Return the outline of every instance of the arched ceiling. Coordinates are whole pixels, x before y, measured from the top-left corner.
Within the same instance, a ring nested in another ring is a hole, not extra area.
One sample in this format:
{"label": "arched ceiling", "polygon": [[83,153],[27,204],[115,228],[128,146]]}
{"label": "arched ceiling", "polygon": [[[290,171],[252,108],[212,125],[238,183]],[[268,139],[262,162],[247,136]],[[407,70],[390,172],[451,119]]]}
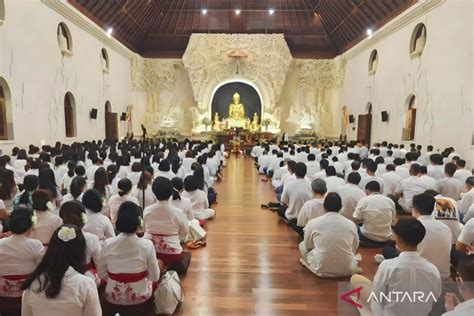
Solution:
{"label": "arched ceiling", "polygon": [[[67,0],[76,8],[105,30],[112,26],[113,36],[129,48],[145,57],[166,57],[181,58],[192,33],[264,33],[283,33],[294,58],[330,58],[344,52],[367,37],[367,29],[376,30],[419,0]],[[237,9],[242,10],[239,15],[234,14]],[[207,14],[202,14],[202,9],[207,9]],[[271,16],[269,9],[275,10]]]}

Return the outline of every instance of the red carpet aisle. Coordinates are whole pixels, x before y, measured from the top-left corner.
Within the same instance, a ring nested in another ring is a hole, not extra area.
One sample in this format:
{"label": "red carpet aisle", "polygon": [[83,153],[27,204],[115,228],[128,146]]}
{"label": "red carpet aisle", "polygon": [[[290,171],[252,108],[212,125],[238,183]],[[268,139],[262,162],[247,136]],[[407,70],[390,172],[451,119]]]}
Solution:
{"label": "red carpet aisle", "polygon": [[[219,204],[215,206],[216,218],[208,223],[208,246],[194,251],[191,264],[187,275],[183,281],[186,296],[185,302],[177,315],[195,316],[228,315],[337,315],[337,281],[320,279],[311,274],[300,265],[297,245],[299,241],[297,234],[279,220],[276,214],[260,208],[260,204],[273,200],[274,196],[269,183],[261,182],[251,160],[232,156],[224,173],[224,181],[216,186]],[[373,258],[374,250],[361,252],[369,265],[361,265],[372,279],[376,267]]]}

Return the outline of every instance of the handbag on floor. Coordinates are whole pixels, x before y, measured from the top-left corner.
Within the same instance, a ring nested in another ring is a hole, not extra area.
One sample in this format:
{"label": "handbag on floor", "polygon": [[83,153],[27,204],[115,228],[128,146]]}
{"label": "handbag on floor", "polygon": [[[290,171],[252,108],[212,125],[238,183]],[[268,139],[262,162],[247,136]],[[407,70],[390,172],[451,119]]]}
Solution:
{"label": "handbag on floor", "polygon": [[155,312],[158,314],[165,314],[170,315],[174,313],[178,305],[184,301],[184,292],[178,274],[174,271],[167,271],[161,278],[157,289],[154,294],[154,298]]}

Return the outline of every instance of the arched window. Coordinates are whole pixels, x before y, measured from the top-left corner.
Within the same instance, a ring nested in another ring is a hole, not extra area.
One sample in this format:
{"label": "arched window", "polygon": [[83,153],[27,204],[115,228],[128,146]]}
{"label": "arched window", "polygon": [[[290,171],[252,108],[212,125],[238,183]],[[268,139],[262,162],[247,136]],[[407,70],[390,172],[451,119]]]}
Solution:
{"label": "arched window", "polygon": [[374,49],[371,53],[369,60],[368,71],[369,69],[369,75],[375,75],[376,71],[377,71],[379,58],[377,50]]}
{"label": "arched window", "polygon": [[414,140],[415,136],[416,122],[416,112],[417,100],[415,95],[414,94],[410,94],[407,98],[405,108],[406,106],[406,118],[405,127],[403,130],[402,140]]}
{"label": "arched window", "polygon": [[70,57],[73,55],[73,45],[71,33],[65,23],[61,22],[58,26],[57,31],[57,37],[58,43],[60,50],[63,55],[63,56]]}
{"label": "arched window", "polygon": [[104,73],[108,73],[110,70],[109,62],[109,58],[107,50],[104,48],[102,48],[101,53],[101,63],[102,69]]}
{"label": "arched window", "polygon": [[412,58],[416,58],[420,56],[425,48],[427,32],[426,31],[426,26],[422,23],[420,23],[414,28],[410,41],[409,53]]}
{"label": "arched window", "polygon": [[368,114],[372,114],[373,107],[371,102],[368,102],[366,106],[366,113]]}
{"label": "arched window", "polygon": [[72,137],[76,137],[77,135],[76,122],[76,106],[74,96],[69,92],[67,92],[65,96],[64,103],[65,126],[65,129],[66,137],[70,138]]}
{"label": "arched window", "polygon": [[9,140],[13,139],[12,116],[11,96],[9,88],[5,80],[0,76],[0,140]]}
{"label": "arched window", "polygon": [[0,26],[4,23],[5,17],[5,5],[4,0],[0,0]]}

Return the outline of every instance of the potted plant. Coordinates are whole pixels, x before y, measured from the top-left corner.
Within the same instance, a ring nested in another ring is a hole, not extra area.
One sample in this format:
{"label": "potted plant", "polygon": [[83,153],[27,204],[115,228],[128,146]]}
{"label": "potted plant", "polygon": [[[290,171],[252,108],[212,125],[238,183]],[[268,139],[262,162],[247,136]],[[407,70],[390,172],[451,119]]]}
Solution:
{"label": "potted plant", "polygon": [[268,127],[271,123],[271,120],[269,118],[265,118],[262,122],[262,124],[265,128],[265,131],[268,131]]}
{"label": "potted plant", "polygon": [[209,118],[205,117],[207,118],[203,118],[201,122],[205,127],[205,131],[207,132],[208,131],[208,127],[212,124],[212,122]]}

